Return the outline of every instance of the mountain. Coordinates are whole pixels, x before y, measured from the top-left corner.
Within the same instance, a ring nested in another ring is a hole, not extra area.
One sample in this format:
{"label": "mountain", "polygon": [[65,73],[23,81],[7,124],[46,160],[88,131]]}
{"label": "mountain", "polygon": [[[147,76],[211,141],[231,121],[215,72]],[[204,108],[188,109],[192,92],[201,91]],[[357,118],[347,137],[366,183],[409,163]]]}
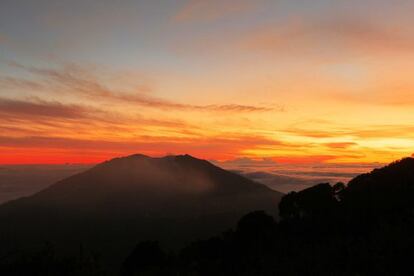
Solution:
{"label": "mountain", "polygon": [[389,215],[409,211],[414,207],[414,203],[412,199],[414,195],[414,158],[409,157],[392,163],[380,169],[375,169],[371,172],[357,176],[348,183],[347,187],[342,193],[342,202],[350,208],[358,209],[370,215],[376,214]]}
{"label": "mountain", "polygon": [[116,214],[151,217],[186,217],[191,218],[206,215],[248,211],[252,208],[260,208],[274,211],[281,194],[270,190],[263,185],[254,182],[238,175],[219,168],[204,160],[197,159],[188,155],[153,158],[142,155],[133,155],[127,157],[114,159],[103,163],[87,171],[62,180],[32,196],[5,204],[0,209],[0,215],[5,208],[9,212],[18,207],[27,207],[47,210],[53,208],[53,212],[61,211],[67,213],[84,215],[89,214],[106,216]]}
{"label": "mountain", "polygon": [[356,177],[350,181],[348,185],[348,189],[353,189],[361,190],[372,189],[374,184],[376,190],[388,189],[391,188],[395,189],[396,188],[400,189],[406,186],[414,186],[414,158],[409,157],[396,161],[384,167],[379,169],[375,169],[369,173],[362,174]]}
{"label": "mountain", "polygon": [[94,250],[119,254],[125,254],[138,240],[156,239],[174,247],[182,246],[184,242],[208,236],[233,226],[241,216],[253,210],[264,210],[273,214],[277,214],[277,206],[282,194],[246,178],[222,169],[208,162],[187,155],[171,156],[160,158],[153,158],[142,155],[133,155],[126,157],[113,159],[98,165],[86,171],[67,178],[31,196],[12,201],[0,206],[0,221],[1,237],[12,237],[20,246],[49,241],[64,249],[82,244]]}

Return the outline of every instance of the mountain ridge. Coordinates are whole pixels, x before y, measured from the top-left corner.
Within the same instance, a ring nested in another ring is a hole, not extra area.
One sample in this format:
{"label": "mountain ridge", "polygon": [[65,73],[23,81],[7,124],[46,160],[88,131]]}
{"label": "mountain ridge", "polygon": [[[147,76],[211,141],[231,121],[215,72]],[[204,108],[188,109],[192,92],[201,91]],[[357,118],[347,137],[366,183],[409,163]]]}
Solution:
{"label": "mountain ridge", "polygon": [[156,239],[173,248],[179,248],[189,241],[206,237],[234,226],[241,217],[252,210],[262,210],[277,215],[277,206],[283,194],[274,191],[261,184],[220,168],[207,161],[187,155],[171,156],[155,158],[138,154],[108,160],[86,171],[73,175],[54,184],[31,196],[11,201],[0,206],[0,237],[13,236],[22,248],[46,241],[50,241],[58,247],[75,251],[80,243],[103,254],[103,258],[116,262],[122,259],[136,242],[141,240]]}
{"label": "mountain ridge", "polygon": [[[106,193],[115,193],[110,195],[116,196],[116,192],[128,192],[143,193],[151,192],[152,196],[162,197],[167,194],[171,196],[175,194],[199,197],[213,194],[220,195],[226,195],[236,192],[274,192],[261,184],[231,173],[212,164],[207,161],[187,155],[170,156],[155,158],[136,154],[121,158],[115,158],[104,162],[84,172],[76,174],[58,182],[28,198],[48,198],[52,196],[59,196],[62,203],[71,195],[77,196],[81,194],[91,196]],[[71,199],[76,203],[77,197]]]}

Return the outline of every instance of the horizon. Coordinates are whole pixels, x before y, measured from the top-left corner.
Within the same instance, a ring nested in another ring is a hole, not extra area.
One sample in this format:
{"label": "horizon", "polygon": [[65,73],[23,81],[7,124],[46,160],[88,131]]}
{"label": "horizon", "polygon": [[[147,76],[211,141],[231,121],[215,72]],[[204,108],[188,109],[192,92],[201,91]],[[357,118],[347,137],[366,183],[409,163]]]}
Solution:
{"label": "horizon", "polygon": [[[234,173],[238,174],[262,184],[278,192],[287,193],[300,190],[311,187],[318,183],[329,183],[333,184],[338,182],[347,183],[354,177],[360,174],[367,173],[375,169],[382,167],[387,164],[375,163],[347,163],[343,164],[327,163],[278,163],[270,159],[262,158],[257,159],[243,158],[228,160],[205,160],[216,166]],[[85,164],[79,164],[68,163],[64,164],[0,164],[0,204],[18,198],[32,195],[52,185],[58,181],[75,174],[84,172],[101,163]],[[132,156],[141,155],[136,153],[131,155],[123,156],[118,156],[104,161],[106,162],[121,158],[127,158]],[[149,158],[162,158],[174,156],[185,156],[186,154],[181,155],[149,156],[143,155]],[[200,160],[198,157],[189,155],[191,157]]]}
{"label": "horizon", "polygon": [[[160,158],[182,156],[189,156],[193,158],[198,159],[205,160],[212,163],[236,163],[240,161],[241,163],[256,162],[270,162],[275,165],[277,164],[284,165],[329,165],[342,165],[346,166],[353,165],[385,165],[388,163],[374,162],[316,162],[312,160],[306,159],[293,159],[293,160],[282,158],[278,161],[274,160],[273,158],[263,157],[256,157],[238,156],[234,158],[224,159],[205,159],[199,156],[186,153],[170,154],[172,153],[162,154],[152,154],[132,153],[128,154],[124,155],[115,155],[111,157],[104,159],[92,162],[67,162],[63,163],[59,162],[43,163],[35,163],[37,162],[29,163],[0,163],[0,166],[39,166],[46,165],[44,166],[63,165],[96,165],[108,161],[119,158],[132,157],[130,156],[140,155],[151,158]],[[391,161],[392,162],[407,158],[414,158],[414,154],[411,156],[404,156],[398,159]]]}
{"label": "horizon", "polygon": [[262,276],[277,275],[414,275],[414,111],[414,0],[293,0],[0,0],[0,275],[16,276],[31,275],[133,276],[138,275],[218,275]]}
{"label": "horizon", "polygon": [[44,0],[34,2],[5,0],[0,6],[0,164],[33,164],[98,163],[113,157],[135,152],[153,156],[184,152],[203,159],[224,161],[242,158],[258,159],[267,158],[279,163],[344,163],[355,164],[388,163],[414,154],[414,100],[413,61],[414,22],[410,12],[414,7],[414,3],[407,1],[350,1],[333,3],[325,0],[311,1],[229,1],[178,0],[169,2],[127,1],[116,3],[109,1],[75,1],[59,2]]}

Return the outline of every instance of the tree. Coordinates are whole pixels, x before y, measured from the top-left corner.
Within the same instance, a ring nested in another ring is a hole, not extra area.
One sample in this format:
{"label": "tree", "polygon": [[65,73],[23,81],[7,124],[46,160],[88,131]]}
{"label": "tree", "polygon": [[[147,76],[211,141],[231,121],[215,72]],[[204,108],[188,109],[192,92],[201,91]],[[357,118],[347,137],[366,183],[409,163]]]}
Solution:
{"label": "tree", "polygon": [[123,276],[144,275],[162,275],[162,271],[165,267],[167,263],[168,257],[166,253],[161,249],[157,241],[145,241],[138,244],[131,253],[126,259],[123,264],[121,273]]}

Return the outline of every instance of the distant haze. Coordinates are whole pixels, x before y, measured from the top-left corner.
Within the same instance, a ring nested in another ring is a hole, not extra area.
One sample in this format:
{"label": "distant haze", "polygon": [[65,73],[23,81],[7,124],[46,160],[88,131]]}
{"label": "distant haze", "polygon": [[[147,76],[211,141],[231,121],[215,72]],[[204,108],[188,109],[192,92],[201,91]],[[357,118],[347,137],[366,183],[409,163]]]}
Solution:
{"label": "distant haze", "polygon": [[328,163],[299,163],[293,164],[276,162],[270,159],[256,159],[242,158],[224,162],[214,162],[219,166],[239,173],[251,179],[262,183],[273,189],[286,193],[293,191],[298,191],[309,187],[319,183],[329,182],[330,183],[342,182],[346,183],[354,177],[362,173],[368,172],[375,168],[380,168],[383,164],[377,163],[365,163],[361,164],[353,163],[342,164]]}
{"label": "distant haze", "polygon": [[91,167],[91,165],[80,165],[69,164],[65,165],[6,165],[0,166],[0,203],[26,196],[31,195],[54,183],[67,177],[85,170]]}

